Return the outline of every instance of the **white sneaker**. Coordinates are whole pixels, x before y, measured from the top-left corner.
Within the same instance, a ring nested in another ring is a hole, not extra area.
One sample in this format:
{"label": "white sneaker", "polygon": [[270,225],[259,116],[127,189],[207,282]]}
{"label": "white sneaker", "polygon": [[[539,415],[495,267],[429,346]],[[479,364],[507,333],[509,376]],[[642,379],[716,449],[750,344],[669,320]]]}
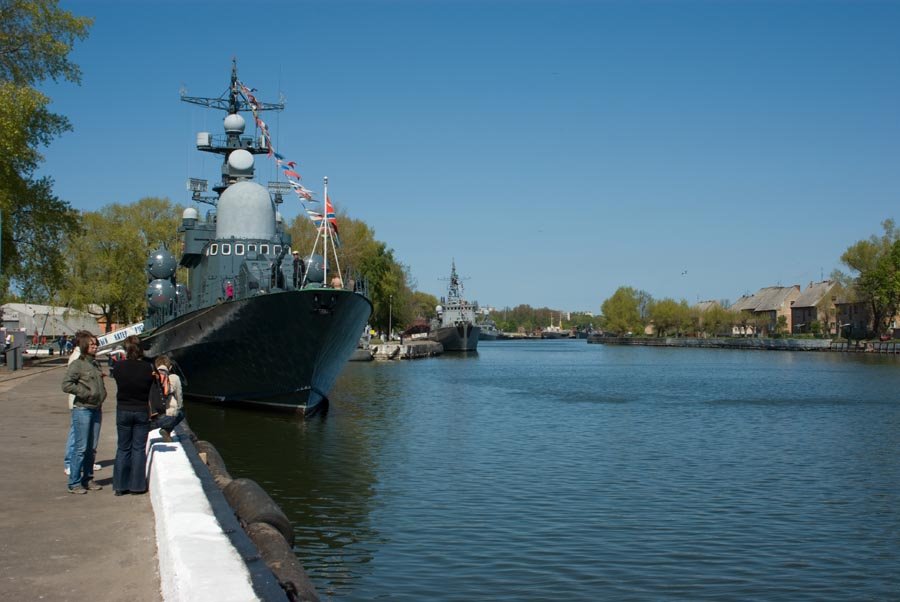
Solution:
{"label": "white sneaker", "polygon": [[70,475],[70,468],[69,466],[65,466],[64,471],[66,475]]}
{"label": "white sneaker", "polygon": [[96,471],[103,469],[101,468],[103,467],[99,464],[94,464],[93,466],[93,470]]}

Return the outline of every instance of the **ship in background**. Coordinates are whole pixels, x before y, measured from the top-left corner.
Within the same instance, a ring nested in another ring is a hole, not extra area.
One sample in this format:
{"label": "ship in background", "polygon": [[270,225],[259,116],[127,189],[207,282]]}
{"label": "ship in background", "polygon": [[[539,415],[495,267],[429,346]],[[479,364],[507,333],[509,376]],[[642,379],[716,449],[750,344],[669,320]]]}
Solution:
{"label": "ship in background", "polygon": [[433,319],[428,339],[441,343],[445,352],[464,351],[476,351],[481,328],[475,323],[477,305],[465,300],[463,294],[463,286],[457,274],[454,260],[452,264],[447,297],[441,299],[441,305],[436,306],[437,318]]}
{"label": "ship in background", "polygon": [[[185,395],[213,402],[251,404],[312,414],[327,405],[327,394],[354,351],[373,308],[363,289],[346,275],[328,261],[330,229],[327,217],[320,221],[323,255],[294,249],[278,208],[289,188],[285,183],[270,183],[268,189],[254,181],[254,156],[271,153],[269,137],[244,136],[245,121],[240,112],[283,109],[283,104],[249,103],[244,94],[233,62],[230,87],[218,98],[181,97],[183,101],[226,111],[223,137],[204,132],[197,135],[197,150],[222,156],[221,180],[207,196],[205,180],[189,180],[193,200],[215,206],[204,218],[196,208],[185,209],[180,230],[184,244],[179,261],[166,249],[155,250],[148,261],[148,313],[142,337],[148,355],[169,354],[186,377]],[[176,282],[177,264],[187,269],[187,283]],[[291,256],[297,250],[302,263]]]}

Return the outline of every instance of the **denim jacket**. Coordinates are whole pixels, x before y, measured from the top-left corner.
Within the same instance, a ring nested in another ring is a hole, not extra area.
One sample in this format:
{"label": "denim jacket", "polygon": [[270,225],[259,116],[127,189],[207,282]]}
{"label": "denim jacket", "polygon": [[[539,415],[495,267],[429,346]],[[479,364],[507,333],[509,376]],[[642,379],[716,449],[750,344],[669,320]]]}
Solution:
{"label": "denim jacket", "polygon": [[75,395],[74,407],[79,408],[99,409],[106,398],[107,394],[100,367],[94,359],[86,356],[82,356],[69,365],[62,384],[62,391]]}

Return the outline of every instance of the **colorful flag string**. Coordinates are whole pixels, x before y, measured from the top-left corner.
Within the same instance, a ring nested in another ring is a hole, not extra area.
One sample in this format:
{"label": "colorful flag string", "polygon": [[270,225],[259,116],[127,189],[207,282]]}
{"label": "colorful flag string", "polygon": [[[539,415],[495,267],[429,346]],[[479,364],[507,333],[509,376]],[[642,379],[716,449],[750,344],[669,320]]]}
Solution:
{"label": "colorful flag string", "polygon": [[317,203],[313,196],[313,192],[307,189],[300,183],[302,179],[300,175],[296,170],[297,165],[296,161],[289,161],[282,155],[275,150],[268,126],[259,115],[259,103],[253,93],[257,89],[248,87],[241,82],[237,82],[241,93],[253,113],[255,124],[265,140],[268,151],[267,156],[274,158],[276,164],[281,170],[286,180],[299,199],[302,207],[307,215],[317,228],[323,228],[326,223],[330,225],[336,236],[338,230],[334,209],[330,200],[326,197],[325,217],[319,212],[306,207],[306,202]]}

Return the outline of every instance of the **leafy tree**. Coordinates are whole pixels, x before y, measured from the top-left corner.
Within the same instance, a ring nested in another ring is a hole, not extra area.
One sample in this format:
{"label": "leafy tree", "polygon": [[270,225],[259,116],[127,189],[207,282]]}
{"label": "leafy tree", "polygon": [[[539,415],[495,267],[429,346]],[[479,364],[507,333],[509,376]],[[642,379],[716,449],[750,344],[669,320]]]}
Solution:
{"label": "leafy tree", "polygon": [[614,333],[623,334],[627,332],[642,332],[644,325],[641,314],[641,304],[649,305],[646,300],[650,296],[643,291],[639,291],[631,287],[623,286],[616,290],[612,296],[603,302],[601,308],[605,321],[605,329]]}
{"label": "leafy tree", "polygon": [[34,88],[44,80],[80,82],[80,70],[68,58],[75,42],[86,37],[92,21],[60,9],[56,0],[3,0],[0,4],[0,217],[2,221],[2,252],[0,268],[5,276],[2,283],[5,291],[10,281],[15,282],[24,295],[39,300],[50,300],[60,285],[63,258],[59,242],[77,231],[77,217],[69,205],[52,194],[52,179],[35,177],[34,172],[42,160],[40,148],[71,127],[67,119],[48,110],[51,99]]}
{"label": "leafy tree", "polygon": [[24,189],[14,205],[4,226],[9,226],[9,230],[4,233],[4,260],[16,262],[5,270],[8,277],[14,279],[23,299],[35,302],[50,302],[56,299],[66,280],[67,268],[67,258],[64,254],[64,243],[69,237],[80,234],[80,216],[68,205],[53,195],[50,189],[50,179],[42,178],[31,183]]}
{"label": "leafy tree", "polygon": [[686,300],[678,302],[670,298],[660,300],[650,303],[648,309],[648,316],[655,326],[658,336],[666,336],[671,333],[679,335],[689,330],[691,326],[691,310]]}
{"label": "leafy tree", "polygon": [[429,320],[437,315],[435,309],[439,302],[437,297],[428,293],[417,291],[413,291],[410,297],[410,307],[411,313],[414,319],[421,317]]}
{"label": "leafy tree", "polygon": [[725,308],[719,305],[714,305],[699,315],[698,326],[698,330],[709,336],[714,337],[724,334],[730,334],[732,326],[740,322],[741,318],[733,311]]}
{"label": "leafy tree", "polygon": [[[389,324],[396,330],[411,322],[416,316],[413,297],[407,268],[395,259],[393,251],[382,242],[375,239],[374,232],[365,222],[351,218],[343,213],[337,213],[339,229],[340,245],[338,249],[338,258],[345,278],[361,278],[367,286],[369,295],[374,307],[372,326],[387,331]],[[287,227],[293,238],[293,246],[304,255],[310,253],[317,238],[317,229],[305,215],[300,215]],[[320,240],[318,248],[320,253],[322,248]]]}
{"label": "leafy tree", "polygon": [[779,315],[777,318],[775,331],[776,335],[781,336],[787,332],[787,317],[784,315]]}
{"label": "leafy tree", "polygon": [[167,199],[147,197],[131,205],[111,204],[98,211],[84,214],[84,233],[74,237],[68,242],[69,272],[67,284],[62,296],[67,305],[93,310],[94,305],[106,320],[108,331],[115,322],[131,323],[140,319],[146,307],[145,294],[147,284],[146,261],[150,252],[163,245],[177,255],[178,227],[182,207],[172,205]]}
{"label": "leafy tree", "polygon": [[[857,277],[851,281],[856,297],[868,303],[871,309],[873,318],[873,329],[877,336],[885,331],[891,318],[897,313],[900,306],[900,285],[897,280],[900,276],[900,232],[893,220],[889,219],[882,223],[883,233],[880,237],[874,235],[867,240],[858,241],[849,247],[841,257],[841,261],[854,272],[858,273]],[[841,274],[836,274],[837,278],[847,281]]]}

